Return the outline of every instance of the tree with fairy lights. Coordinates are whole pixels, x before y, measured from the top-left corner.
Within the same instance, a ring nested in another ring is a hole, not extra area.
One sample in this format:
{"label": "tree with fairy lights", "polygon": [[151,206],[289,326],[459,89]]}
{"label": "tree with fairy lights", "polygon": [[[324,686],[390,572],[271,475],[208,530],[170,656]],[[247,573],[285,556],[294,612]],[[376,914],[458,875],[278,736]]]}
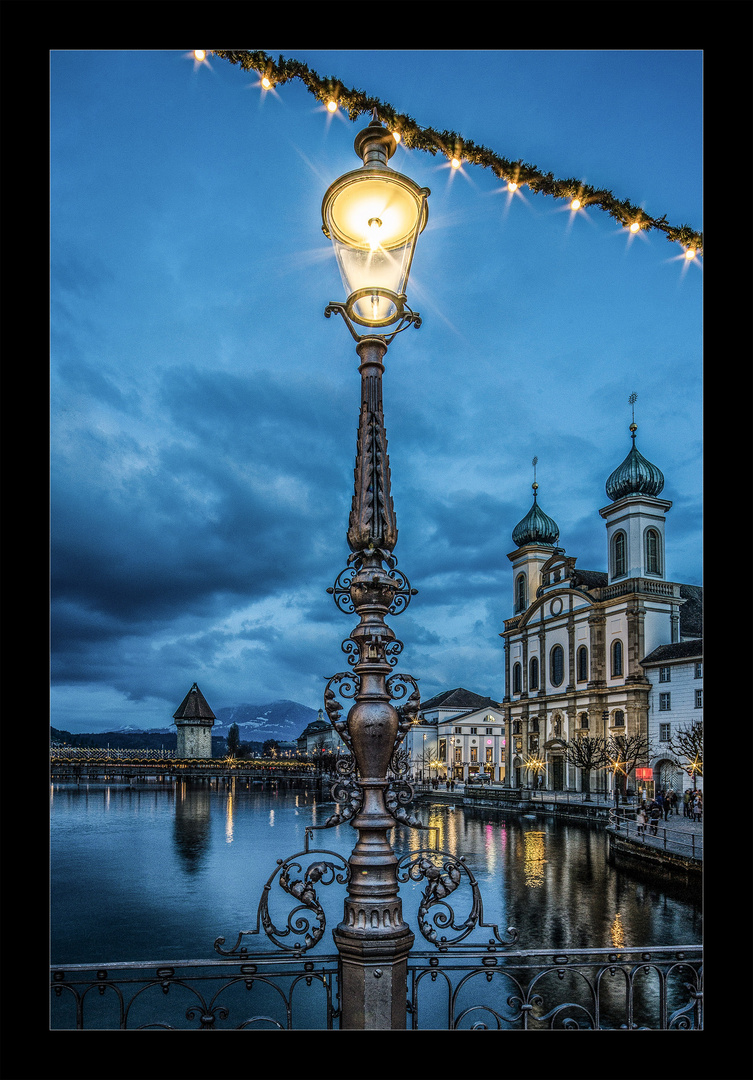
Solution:
{"label": "tree with fairy lights", "polygon": [[626,795],[628,776],[636,767],[648,765],[652,752],[651,744],[648,736],[640,733],[632,735],[618,735],[610,736],[607,743],[606,760],[604,767],[613,773],[615,787],[622,795]]}
{"label": "tree with fairy lights", "polygon": [[601,769],[608,765],[608,747],[606,738],[584,735],[577,735],[573,740],[565,742],[565,759],[571,765],[581,770],[582,776],[582,789],[584,793],[584,801],[591,801],[591,795],[590,776],[592,771]]}
{"label": "tree with fairy lights", "polygon": [[703,721],[680,727],[672,736],[668,748],[679,766],[685,770],[692,778],[694,791],[697,787],[697,776],[703,776]]}

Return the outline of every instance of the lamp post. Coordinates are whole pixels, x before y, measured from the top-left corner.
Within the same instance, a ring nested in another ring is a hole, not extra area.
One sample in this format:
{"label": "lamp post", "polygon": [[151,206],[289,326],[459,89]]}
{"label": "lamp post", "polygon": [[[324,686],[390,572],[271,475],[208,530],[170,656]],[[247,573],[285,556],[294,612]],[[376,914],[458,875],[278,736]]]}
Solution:
{"label": "lamp post", "polygon": [[[354,795],[352,823],[359,836],[349,859],[350,876],[342,921],[332,933],[341,958],[341,1028],[393,1029],[406,1027],[407,957],[415,937],[403,919],[396,871],[398,862],[388,837],[396,822],[397,790],[387,773],[399,776],[402,768],[395,752],[418,715],[421,700],[413,677],[392,672],[402,646],[384,619],[405,609],[415,591],[396,566],[397,527],[392,498],[382,402],[383,357],[396,334],[410,326],[420,327],[420,317],[407,306],[406,288],[418,235],[427,223],[429,191],[387,166],[396,146],[395,138],[375,119],[355,137],[354,147],[364,165],[340,177],[327,189],[322,206],[322,230],[332,241],[348,299],[328,304],[324,315],[340,314],[354,339],[360,361],[361,397],[355,469],[355,487],[347,532],[350,559],[330,590],[339,609],[361,619],[343,645],[353,669],[330,678],[325,693],[325,707],[331,721],[349,749]],[[356,698],[344,722],[339,695]],[[407,697],[401,708],[392,701]]]}

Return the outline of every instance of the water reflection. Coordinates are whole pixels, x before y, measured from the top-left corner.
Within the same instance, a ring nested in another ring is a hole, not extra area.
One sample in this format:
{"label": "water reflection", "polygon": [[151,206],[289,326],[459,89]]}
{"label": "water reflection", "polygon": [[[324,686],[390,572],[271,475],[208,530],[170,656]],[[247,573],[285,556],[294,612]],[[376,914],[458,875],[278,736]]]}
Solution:
{"label": "water reflection", "polygon": [[199,871],[207,853],[210,839],[211,793],[209,788],[203,785],[195,787],[184,782],[176,784],[176,795],[174,825],[174,838],[176,851],[180,857],[187,872],[193,875]]}
{"label": "water reflection", "polygon": [[530,888],[538,888],[544,885],[544,866],[546,862],[544,855],[545,846],[544,842],[545,832],[539,832],[527,831],[524,835],[524,877],[526,885]]}
{"label": "water reflection", "polygon": [[[173,788],[78,788],[55,784],[51,806],[51,921],[55,963],[207,956],[218,935],[234,941],[238,931],[254,923],[263,888],[278,861],[304,849],[306,828],[328,820],[334,804],[307,791],[287,792],[236,785],[221,790],[206,784],[178,784]],[[396,828],[391,838],[398,858],[431,846],[461,856],[480,885],[485,921],[501,928],[517,927],[522,948],[610,948],[698,944],[701,940],[700,890],[617,870],[606,863],[605,833],[596,825],[565,824],[559,819],[526,819],[473,808],[426,802],[416,806],[431,831]],[[348,824],[314,833],[312,847],[335,850],[347,858],[356,840],[356,830]],[[426,881],[401,885],[405,918],[415,928],[415,916]],[[329,928],[341,920],[344,889],[320,889]],[[466,897],[452,895],[456,911],[465,914]]]}

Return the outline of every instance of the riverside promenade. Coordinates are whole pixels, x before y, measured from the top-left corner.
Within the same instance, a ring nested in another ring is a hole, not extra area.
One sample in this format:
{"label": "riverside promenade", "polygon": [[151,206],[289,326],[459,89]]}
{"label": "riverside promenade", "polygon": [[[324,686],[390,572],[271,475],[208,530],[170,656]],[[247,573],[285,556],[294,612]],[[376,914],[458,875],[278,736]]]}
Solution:
{"label": "riverside promenade", "polygon": [[472,784],[456,781],[454,790],[448,791],[443,783],[436,789],[425,783],[415,783],[416,795],[439,801],[502,811],[520,816],[542,814],[604,825],[607,834],[610,860],[654,871],[676,871],[684,875],[701,873],[703,864],[703,823],[684,816],[681,809],[656,823],[656,833],[650,823],[640,832],[636,818],[638,803],[635,796],[620,799],[619,805],[602,793],[591,792],[589,799],[581,792],[505,788],[500,785]]}

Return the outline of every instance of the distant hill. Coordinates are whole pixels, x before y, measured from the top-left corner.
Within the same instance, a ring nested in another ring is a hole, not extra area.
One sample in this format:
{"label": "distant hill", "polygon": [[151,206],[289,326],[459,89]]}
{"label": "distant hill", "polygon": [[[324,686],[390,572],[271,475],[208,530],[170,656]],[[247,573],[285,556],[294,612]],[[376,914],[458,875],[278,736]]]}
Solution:
{"label": "distant hill", "polygon": [[[217,710],[215,723],[212,729],[212,756],[223,756],[225,749],[225,740],[230,726],[234,723],[238,725],[241,743],[257,744],[258,751],[266,740],[273,739],[279,742],[295,742],[309,723],[317,718],[317,711],[292,701],[284,700],[264,705],[243,704]],[[74,733],[50,727],[50,741],[76,746],[103,748],[109,745],[113,749],[159,749],[172,750],[176,748],[177,735],[176,726],[155,729],[141,729],[126,727],[114,731],[91,733]]]}
{"label": "distant hill", "polygon": [[317,716],[317,710],[289,700],[282,700],[264,705],[242,704],[215,710],[216,721],[212,733],[226,735],[229,728],[234,723],[238,725],[241,741],[262,741],[272,738],[280,742],[295,742],[305,729]]}

